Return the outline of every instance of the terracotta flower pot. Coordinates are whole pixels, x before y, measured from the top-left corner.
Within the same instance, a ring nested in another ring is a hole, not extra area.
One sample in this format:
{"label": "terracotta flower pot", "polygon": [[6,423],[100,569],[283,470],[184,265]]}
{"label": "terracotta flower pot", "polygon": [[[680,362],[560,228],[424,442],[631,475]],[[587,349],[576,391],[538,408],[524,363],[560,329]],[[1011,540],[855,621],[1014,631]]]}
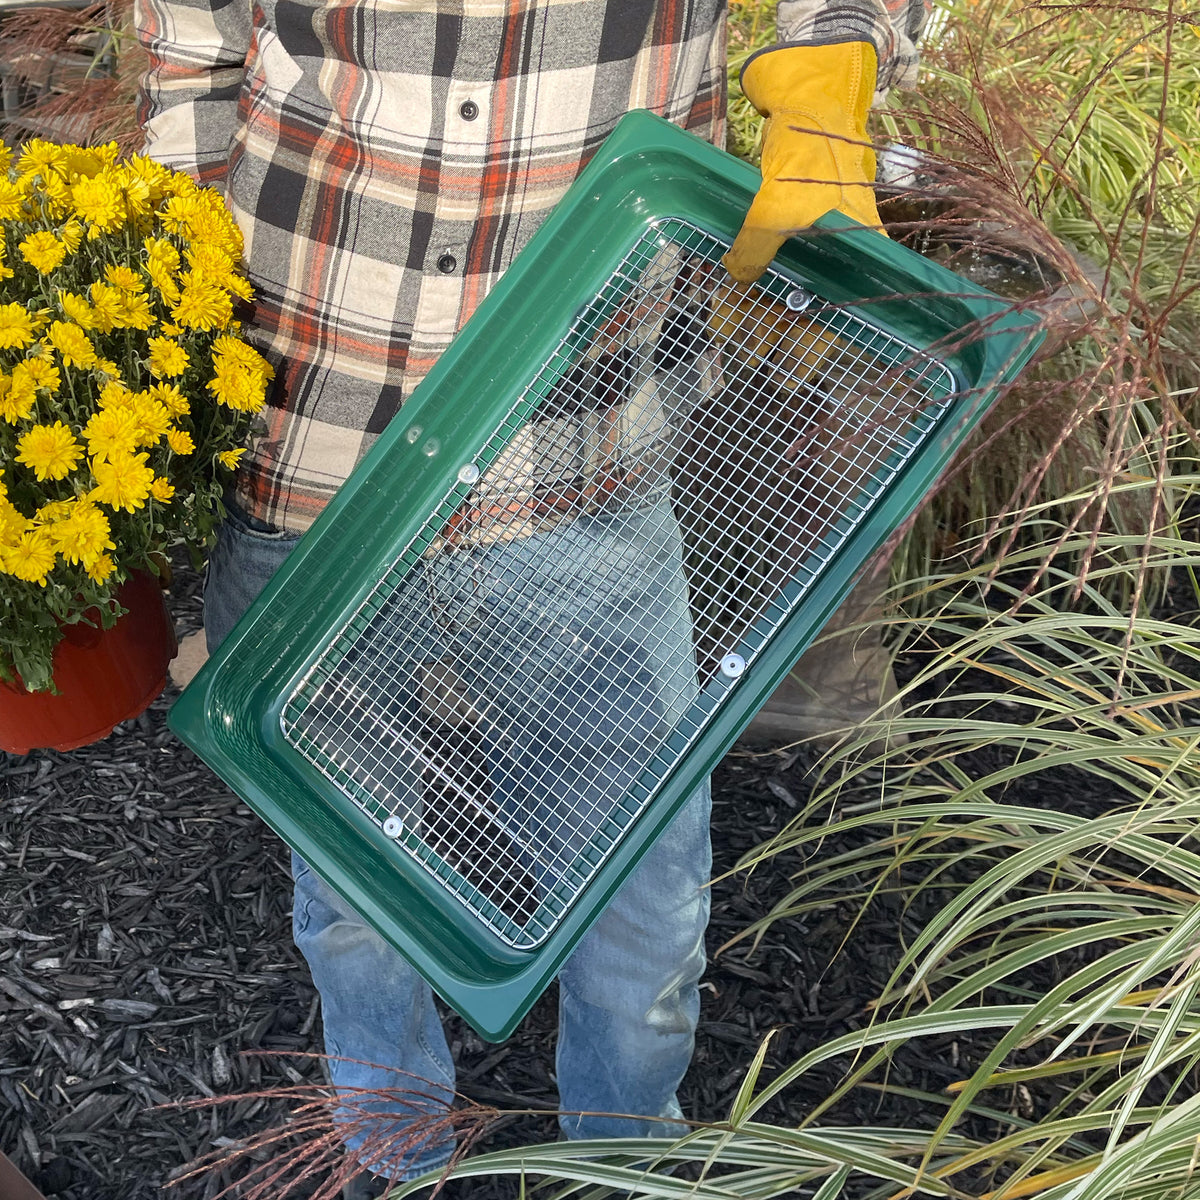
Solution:
{"label": "terracotta flower pot", "polygon": [[67,626],[54,655],[54,679],[59,694],[26,692],[18,686],[0,682],[0,749],[20,756],[34,749],[72,750],[105,738],[117,725],[142,713],[161,692],[166,682],[168,664],[177,651],[176,637],[157,578],[138,572],[119,590],[119,602],[129,611],[109,630],[81,624]]}

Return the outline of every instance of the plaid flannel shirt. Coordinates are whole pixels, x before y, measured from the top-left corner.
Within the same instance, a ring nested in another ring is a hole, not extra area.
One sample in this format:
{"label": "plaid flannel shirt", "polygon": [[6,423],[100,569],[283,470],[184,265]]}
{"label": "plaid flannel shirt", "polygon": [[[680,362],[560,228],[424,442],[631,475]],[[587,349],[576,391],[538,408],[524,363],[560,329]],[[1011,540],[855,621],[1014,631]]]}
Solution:
{"label": "plaid flannel shirt", "polygon": [[[250,331],[278,371],[261,432],[237,477],[237,499],[251,514],[273,526],[300,531],[312,522],[619,120],[631,108],[646,108],[718,144],[724,143],[726,0],[136,0],[134,21],[150,62],[142,84],[141,115],[149,155],[223,189],[245,236],[248,273],[256,293]],[[879,57],[879,89],[912,82],[925,0],[777,0],[780,44],[817,44],[857,40],[873,42]]]}

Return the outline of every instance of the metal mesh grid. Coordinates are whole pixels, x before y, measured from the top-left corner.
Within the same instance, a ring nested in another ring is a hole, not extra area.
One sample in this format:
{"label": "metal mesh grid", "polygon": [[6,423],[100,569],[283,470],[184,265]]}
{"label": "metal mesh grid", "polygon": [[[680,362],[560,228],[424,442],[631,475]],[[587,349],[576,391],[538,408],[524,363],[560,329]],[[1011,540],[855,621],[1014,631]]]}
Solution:
{"label": "metal mesh grid", "polygon": [[288,699],[281,722],[288,741],[496,935],[511,946],[530,950],[545,939],[702,732],[743,670],[749,667],[919,444],[954,391],[946,366],[772,270],[751,288],[731,289],[719,260],[729,246],[685,222],[670,219],[647,229],[473,461],[463,463],[444,500]]}

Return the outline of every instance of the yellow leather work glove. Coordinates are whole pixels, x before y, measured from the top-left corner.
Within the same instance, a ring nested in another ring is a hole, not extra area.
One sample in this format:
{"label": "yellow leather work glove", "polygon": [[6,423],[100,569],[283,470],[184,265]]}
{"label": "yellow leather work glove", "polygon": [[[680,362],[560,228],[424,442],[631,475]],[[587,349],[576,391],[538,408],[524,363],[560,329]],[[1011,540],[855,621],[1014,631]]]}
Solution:
{"label": "yellow leather work glove", "polygon": [[866,120],[876,87],[877,57],[873,46],[862,41],[830,45],[786,47],[758,54],[743,69],[742,85],[745,95],[766,118],[761,160],[762,182],[734,244],[723,260],[730,275],[741,284],[759,278],[785,239],[835,208],[867,226],[880,227],[873,189],[875,158],[866,134]]}

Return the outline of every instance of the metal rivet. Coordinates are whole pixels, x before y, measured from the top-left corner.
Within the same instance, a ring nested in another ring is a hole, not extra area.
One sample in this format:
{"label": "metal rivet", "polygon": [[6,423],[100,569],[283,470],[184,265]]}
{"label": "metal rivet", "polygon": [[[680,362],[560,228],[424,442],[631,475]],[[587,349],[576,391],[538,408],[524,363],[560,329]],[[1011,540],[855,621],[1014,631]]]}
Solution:
{"label": "metal rivet", "polygon": [[459,470],[457,476],[459,482],[465,484],[474,484],[479,478],[481,473],[479,467],[473,463],[462,465]]}
{"label": "metal rivet", "polygon": [[802,311],[810,305],[814,298],[813,294],[805,289],[796,287],[785,297],[785,304],[788,309],[795,312]]}
{"label": "metal rivet", "polygon": [[724,655],[720,662],[720,672],[728,678],[738,678],[744,673],[746,666],[745,658],[736,652]]}
{"label": "metal rivet", "polygon": [[391,816],[383,823],[383,831],[386,836],[393,839],[399,838],[404,833],[404,824],[402,820],[395,816]]}

